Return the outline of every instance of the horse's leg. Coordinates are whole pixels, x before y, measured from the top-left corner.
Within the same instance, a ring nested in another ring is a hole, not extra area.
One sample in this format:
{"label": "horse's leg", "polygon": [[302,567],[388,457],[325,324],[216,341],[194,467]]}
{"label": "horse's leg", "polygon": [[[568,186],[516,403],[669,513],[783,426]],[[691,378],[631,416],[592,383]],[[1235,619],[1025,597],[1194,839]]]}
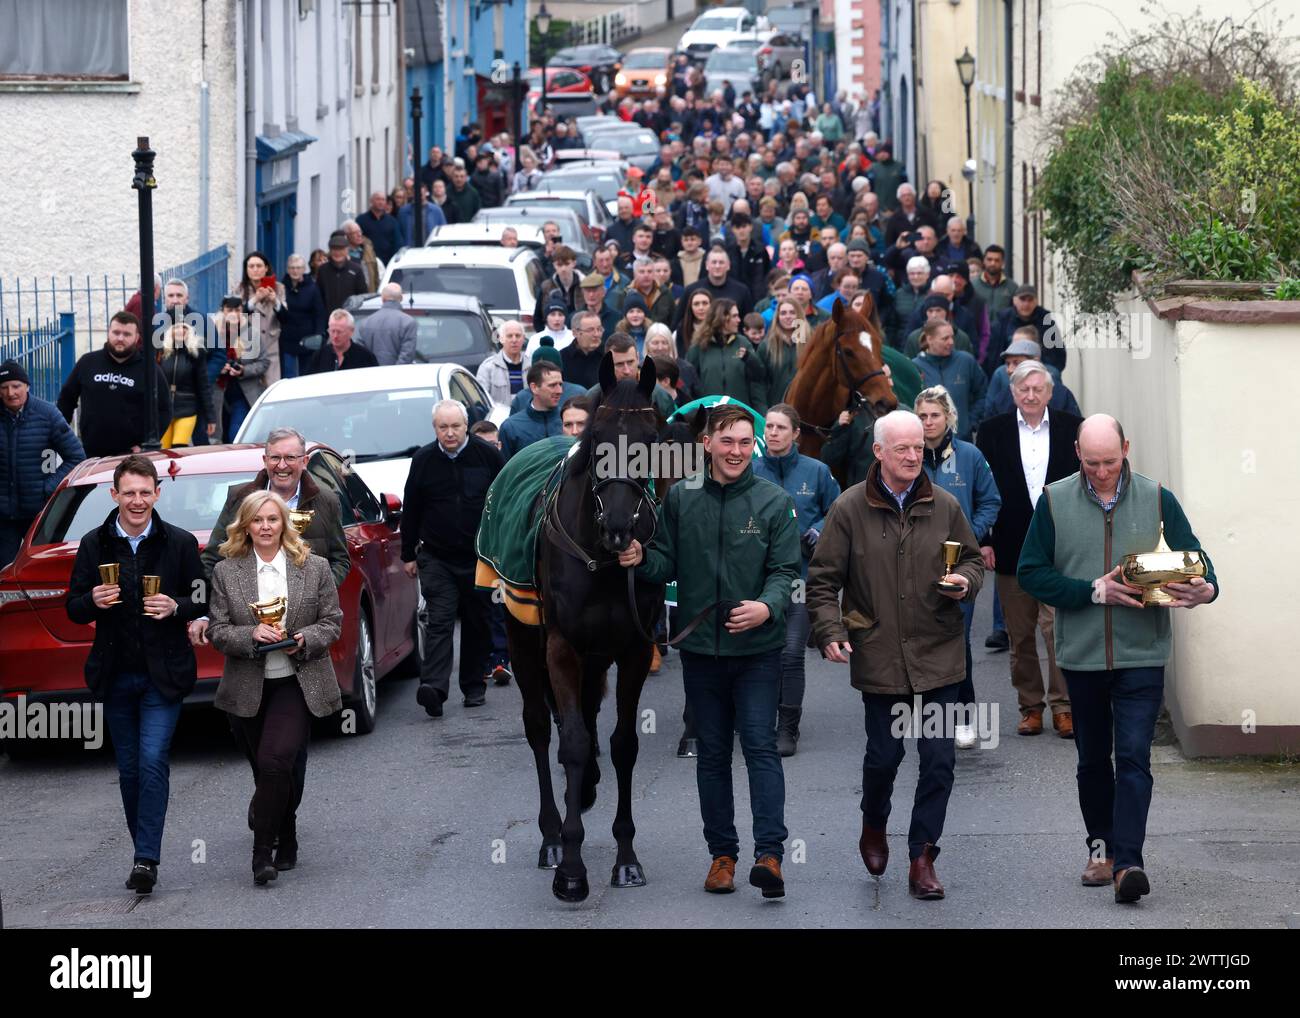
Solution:
{"label": "horse's leg", "polygon": [[617,853],[610,884],[615,887],[645,886],[646,877],[634,850],[635,827],[632,815],[632,778],[638,753],[639,698],[650,667],[653,646],[638,639],[630,643],[618,658],[618,672],[616,696],[617,720],[611,743],[611,756],[617,773],[618,803],[612,831],[617,843]]}
{"label": "horse's leg", "polygon": [[585,900],[589,892],[585,866],[580,856],[584,832],[581,817],[581,792],[583,775],[590,753],[590,740],[582,714],[581,692],[582,658],[559,632],[553,629],[548,631],[547,652],[547,669],[562,722],[558,757],[566,773],[565,812],[561,827],[562,856],[553,883],[553,894],[562,901],[575,902]]}
{"label": "horse's leg", "polygon": [[584,813],[591,809],[597,799],[597,788],[601,775],[598,759],[598,730],[597,723],[600,707],[606,688],[606,676],[611,662],[609,658],[588,655],[583,658],[583,671],[581,697],[584,720],[590,738],[588,760],[583,774],[581,808]]}
{"label": "horse's leg", "polygon": [[545,698],[548,685],[543,644],[544,631],[520,622],[507,612],[506,627],[510,658],[518,687],[522,695],[524,728],[529,745],[533,750],[538,777],[540,804],[538,823],[543,838],[538,860],[538,868],[553,869],[557,867],[560,859],[561,821],[554,796],[549,754],[551,731],[551,714]]}

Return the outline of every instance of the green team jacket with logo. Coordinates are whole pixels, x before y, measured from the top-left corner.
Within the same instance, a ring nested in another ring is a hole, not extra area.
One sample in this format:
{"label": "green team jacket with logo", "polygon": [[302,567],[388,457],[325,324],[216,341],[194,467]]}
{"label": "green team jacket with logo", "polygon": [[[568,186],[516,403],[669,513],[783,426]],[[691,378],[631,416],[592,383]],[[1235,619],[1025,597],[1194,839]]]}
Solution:
{"label": "green team jacket with logo", "polygon": [[746,656],[784,647],[786,635],[785,612],[801,569],[799,530],[792,498],[778,486],[754,475],[752,466],[734,483],[722,486],[707,475],[688,478],[672,486],[661,508],[657,532],[637,572],[650,582],[678,581],[678,625],[683,625],[708,606],[719,600],[757,600],[768,606],[772,616],[765,624],[737,635],[728,633],[711,614],[681,645],[683,649],[716,656]]}

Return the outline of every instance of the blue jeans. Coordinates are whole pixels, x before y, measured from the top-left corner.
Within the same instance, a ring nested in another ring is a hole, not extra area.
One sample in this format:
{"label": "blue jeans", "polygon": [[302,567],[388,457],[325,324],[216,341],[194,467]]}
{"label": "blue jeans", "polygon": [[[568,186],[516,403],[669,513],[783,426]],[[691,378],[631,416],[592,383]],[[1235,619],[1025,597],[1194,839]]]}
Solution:
{"label": "blue jeans", "polygon": [[993,631],[1005,631],[1006,627],[1001,604],[996,585],[994,585],[994,597],[992,609],[992,623]]}
{"label": "blue jeans", "polygon": [[299,354],[287,352],[283,349],[279,352],[281,371],[281,377],[286,378],[293,378],[299,376]]}
{"label": "blue jeans", "polygon": [[1153,786],[1150,764],[1150,750],[1163,695],[1163,666],[1095,671],[1062,670],[1069,690],[1078,757],[1077,786],[1090,851],[1099,847],[1107,857],[1113,857],[1115,871],[1143,865],[1142,852]]}
{"label": "blue jeans", "polygon": [[733,774],[732,770],[733,734],[738,728],[749,779],[755,858],[769,853],[780,859],[788,833],[784,824],[785,785],[781,759],[777,750],[774,723],[777,711],[781,678],[781,650],[774,649],[760,654],[734,657],[715,657],[682,650],[681,655],[687,705],[691,713],[699,748],[697,780],[704,835],[712,857],[739,858],[739,841],[734,822]]}
{"label": "blue jeans", "polygon": [[808,636],[810,631],[810,617],[806,603],[792,603],[787,607],[787,634],[786,643],[781,655],[781,684],[779,701],[782,706],[801,707],[805,690],[805,668]]}
{"label": "blue jeans", "polygon": [[971,648],[971,631],[973,618],[974,604],[970,599],[959,603],[964,617],[964,629],[966,672],[966,676],[963,682],[959,685],[956,703],[960,704],[973,705],[975,701],[975,693],[973,685],[973,662]]}
{"label": "blue jeans", "polygon": [[104,710],[113,743],[125,816],[134,844],[135,862],[159,863],[162,836],[169,798],[169,756],[171,741],[181,712],[181,701],[167,701],[145,673],[122,673],[113,677]]}
{"label": "blue jeans", "polygon": [[[910,711],[914,703],[912,694],[863,694],[867,743],[863,765],[863,791],[861,806],[865,823],[876,830],[884,830],[890,813],[894,781],[905,754],[904,739],[894,735],[895,705],[906,704]],[[918,737],[919,772],[908,838],[910,859],[920,858],[927,844],[934,846],[936,856],[946,816],[946,810],[953,784],[955,756],[955,744],[952,735],[945,730],[941,737]],[[959,685],[953,684],[922,693],[922,711],[931,704],[943,706],[957,702]],[[921,719],[922,733],[925,719],[924,713]]]}
{"label": "blue jeans", "polygon": [[250,411],[251,407],[238,383],[232,379],[226,390],[226,408],[225,419],[226,441],[233,442],[244,420]]}

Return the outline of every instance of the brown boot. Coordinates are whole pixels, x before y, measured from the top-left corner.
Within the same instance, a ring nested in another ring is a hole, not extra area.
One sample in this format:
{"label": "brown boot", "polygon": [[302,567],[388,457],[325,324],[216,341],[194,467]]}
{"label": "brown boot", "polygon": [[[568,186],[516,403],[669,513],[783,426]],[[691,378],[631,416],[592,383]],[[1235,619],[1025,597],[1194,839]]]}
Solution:
{"label": "brown boot", "polygon": [[779,860],[775,855],[765,854],[758,858],[751,869],[749,876],[749,883],[760,889],[764,898],[779,898],[785,895],[784,883]]}
{"label": "brown boot", "polygon": [[883,829],[877,830],[868,826],[864,817],[859,845],[860,853],[869,873],[874,876],[880,876],[886,871],[889,853],[886,834]]}
{"label": "brown boot", "polygon": [[1065,739],[1074,739],[1074,731],[1072,721],[1072,714],[1068,711],[1058,711],[1053,714],[1053,725],[1059,737]]}
{"label": "brown boot", "polygon": [[1109,885],[1113,879],[1113,858],[1108,857],[1103,860],[1090,857],[1089,861],[1083,872],[1081,879],[1082,885],[1092,887]]}
{"label": "brown boot", "polygon": [[724,856],[715,858],[712,863],[703,888],[710,893],[723,894],[735,892],[734,882],[736,859]]}
{"label": "brown boot", "polygon": [[909,890],[912,896],[922,900],[937,900],[944,898],[944,890],[934,870],[933,861],[937,854],[932,846],[927,844],[922,856],[912,860],[909,871]]}
{"label": "brown boot", "polygon": [[1016,732],[1020,735],[1025,736],[1039,735],[1043,730],[1043,708],[1032,708],[1025,712]]}
{"label": "brown boot", "polygon": [[662,657],[657,645],[652,645],[652,658],[650,663],[649,672],[653,674],[659,672],[662,664]]}

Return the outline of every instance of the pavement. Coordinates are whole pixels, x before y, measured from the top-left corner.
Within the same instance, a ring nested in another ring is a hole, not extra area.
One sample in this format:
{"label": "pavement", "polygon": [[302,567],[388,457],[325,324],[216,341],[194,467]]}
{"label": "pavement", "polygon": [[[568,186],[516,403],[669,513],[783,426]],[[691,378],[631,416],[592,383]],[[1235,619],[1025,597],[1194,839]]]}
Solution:
{"label": "pavement", "polygon": [[[1172,744],[1154,747],[1155,792],[1144,853],[1154,892],[1137,906],[1116,906],[1109,890],[1079,885],[1086,854],[1074,787],[1075,747],[1052,734],[1020,738],[1006,655],[986,653],[991,589],[976,604],[976,690],[981,699],[998,706],[997,746],[960,752],[938,871],[949,893],[943,902],[917,902],[906,893],[906,829],[916,777],[915,745],[910,745],[895,789],[890,869],[877,886],[857,856],[863,710],[844,669],[808,653],[808,687],[799,753],[787,761],[787,898],[768,902],[747,885],[731,896],[709,896],[700,889],[710,860],[701,835],[693,761],[675,757],[683,698],[677,654],[645,686],[639,762],[633,780],[637,847],[649,885],[631,890],[612,889],[614,782],[607,744],[614,720],[612,697],[600,715],[603,777],[595,806],[584,818],[591,897],[579,906],[560,903],[550,894],[551,872],[538,870],[537,790],[532,755],[523,736],[517,688],[491,688],[486,706],[466,711],[454,696],[443,719],[429,719],[415,702],[415,684],[401,679],[381,683],[377,729],[367,736],[318,735],[313,744],[299,829],[301,864],[264,889],[252,885],[245,809],[253,787],[247,764],[231,745],[223,717],[208,708],[185,713],[173,749],[171,796],[158,889],[142,900],[122,887],[132,856],[109,752],[55,751],[22,763],[0,758],[0,894],[7,926],[68,928],[711,927],[1249,928],[1300,925],[1300,812],[1294,764],[1187,761]],[[745,858],[752,849],[744,764],[736,752],[737,825]]]}

